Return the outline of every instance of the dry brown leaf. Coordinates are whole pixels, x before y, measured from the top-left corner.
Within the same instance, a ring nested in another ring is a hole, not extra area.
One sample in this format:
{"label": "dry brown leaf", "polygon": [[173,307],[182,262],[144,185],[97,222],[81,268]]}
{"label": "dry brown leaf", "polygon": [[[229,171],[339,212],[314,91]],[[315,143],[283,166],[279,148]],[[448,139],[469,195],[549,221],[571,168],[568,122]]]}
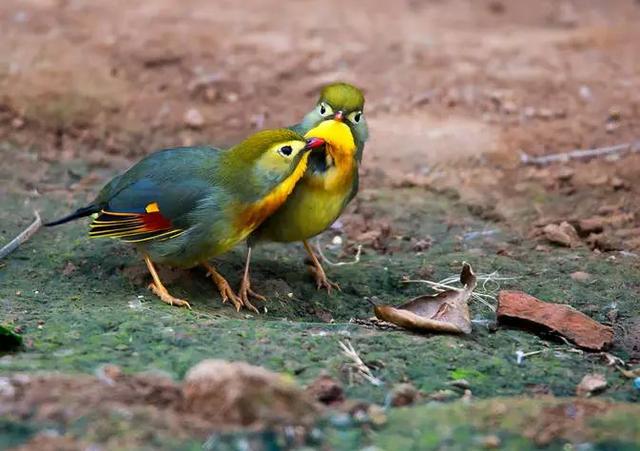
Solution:
{"label": "dry brown leaf", "polygon": [[601,324],[566,304],[548,303],[520,291],[502,290],[498,296],[497,318],[499,323],[506,324],[514,324],[534,329],[549,330],[556,332],[583,348],[593,350],[601,350],[611,345],[614,337],[613,329]]}
{"label": "dry brown leaf", "polygon": [[397,307],[385,305],[375,306],[374,310],[376,317],[404,328],[417,331],[430,332],[461,333],[467,334],[471,332],[471,324],[468,306],[468,300],[476,285],[476,278],[469,264],[464,263],[460,278],[464,288],[460,290],[448,290],[436,295],[425,295],[417,297]]}

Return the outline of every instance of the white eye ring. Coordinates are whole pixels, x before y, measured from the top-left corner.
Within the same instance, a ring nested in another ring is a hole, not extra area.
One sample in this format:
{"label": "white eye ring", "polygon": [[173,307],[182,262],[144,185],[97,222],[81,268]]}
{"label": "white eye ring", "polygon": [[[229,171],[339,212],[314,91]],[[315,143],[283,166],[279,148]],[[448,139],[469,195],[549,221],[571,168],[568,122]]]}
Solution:
{"label": "white eye ring", "polygon": [[321,116],[325,117],[329,116],[333,114],[333,109],[327,104],[323,102],[321,103],[320,103],[318,107],[318,111]]}
{"label": "white eye ring", "polygon": [[348,120],[352,123],[356,124],[360,122],[363,116],[363,112],[361,111],[355,111],[350,113],[347,117]]}
{"label": "white eye ring", "polygon": [[291,156],[293,153],[293,149],[291,145],[286,145],[278,148],[278,153],[287,158],[291,157]]}

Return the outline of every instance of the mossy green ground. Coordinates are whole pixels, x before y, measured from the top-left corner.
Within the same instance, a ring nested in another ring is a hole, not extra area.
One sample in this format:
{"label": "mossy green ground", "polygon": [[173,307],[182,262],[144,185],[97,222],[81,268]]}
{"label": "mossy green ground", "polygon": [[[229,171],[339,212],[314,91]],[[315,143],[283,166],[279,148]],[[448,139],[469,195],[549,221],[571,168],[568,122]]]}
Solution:
{"label": "mossy green ground", "polygon": [[[585,249],[554,249],[549,253],[534,251],[535,243],[521,240],[504,230],[504,225],[484,222],[451,197],[430,193],[418,188],[365,191],[366,205],[392,221],[391,254],[381,254],[366,248],[359,264],[328,268],[329,276],[340,283],[343,291],[330,296],[316,290],[304,268],[300,245],[266,245],[255,250],[252,272],[254,288],[269,297],[266,314],[249,315],[222,304],[214,286],[201,269],[176,273],[168,285],[173,295],[190,300],[193,310],[179,309],[161,303],[145,289],[144,265],[132,249],[114,241],[87,240],[85,220],[40,232],[0,264],[0,292],[1,322],[21,329],[25,341],[24,351],[0,356],[0,373],[53,371],[93,373],[100,364],[115,363],[128,372],[161,370],[180,380],[192,365],[206,358],[241,360],[293,375],[302,385],[311,381],[323,371],[344,380],[343,366],[347,361],[339,349],[339,340],[349,340],[364,360],[375,364],[375,375],[385,383],[381,387],[359,382],[346,387],[347,396],[382,404],[392,385],[408,381],[426,393],[450,388],[453,380],[466,379],[476,399],[527,394],[543,385],[556,396],[572,396],[585,373],[604,372],[610,386],[603,396],[619,401],[638,402],[640,392],[596,354],[576,352],[572,346],[524,331],[489,327],[494,320],[493,313],[480,303],[471,305],[475,331],[468,337],[421,335],[406,332],[378,330],[350,323],[350,319],[372,317],[372,308],[365,298],[375,296],[379,301],[394,304],[428,291],[423,285],[401,283],[402,276],[418,277],[426,266],[433,267],[432,281],[458,273],[462,261],[469,261],[478,273],[496,272],[516,279],[501,282],[502,287],[522,290],[544,300],[568,303],[601,322],[610,323],[609,312],[617,310],[616,334],[622,336],[625,326],[638,311],[637,302],[640,291],[637,260],[632,257],[595,255]],[[23,195],[10,194],[2,200],[0,245],[6,242],[28,224],[34,206],[48,219],[67,213],[57,200],[40,197],[26,206]],[[439,431],[429,438],[404,435],[405,414],[393,413],[387,427],[378,432],[376,443],[383,447],[397,434],[403,435],[409,449],[427,441],[435,446],[447,435]],[[217,260],[220,270],[234,286],[238,284],[245,250],[241,247]],[[446,422],[433,407],[418,407],[408,411],[418,430],[435,418]],[[407,238],[418,238],[432,236],[435,244],[428,250],[417,254]],[[453,416],[448,434],[470,434],[472,425],[464,426]],[[577,282],[568,276],[576,270],[593,274],[589,282]],[[611,352],[627,361],[629,351],[618,342]],[[516,364],[516,351],[543,351]],[[630,441],[638,439],[628,435],[619,439]],[[496,254],[503,247],[509,255]]]}

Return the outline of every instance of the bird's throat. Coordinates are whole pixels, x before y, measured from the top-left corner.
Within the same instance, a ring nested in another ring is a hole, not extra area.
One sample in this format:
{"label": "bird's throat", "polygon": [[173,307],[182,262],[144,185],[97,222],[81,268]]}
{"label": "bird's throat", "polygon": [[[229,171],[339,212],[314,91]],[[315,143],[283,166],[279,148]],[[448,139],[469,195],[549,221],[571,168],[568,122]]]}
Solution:
{"label": "bird's throat", "polygon": [[356,155],[357,149],[353,136],[349,127],[342,122],[333,120],[326,120],[307,132],[305,137],[316,137],[321,138],[325,141],[326,163],[326,169],[319,173],[309,171],[305,176],[304,183],[314,188],[329,191],[341,190],[350,185],[353,181],[354,171],[357,171]]}
{"label": "bird's throat", "polygon": [[268,217],[276,211],[286,200],[293,190],[296,184],[302,177],[306,171],[309,154],[307,151],[301,158],[293,172],[263,198],[255,202],[244,208],[238,217],[237,224],[237,230],[241,230],[244,238],[249,234]]}

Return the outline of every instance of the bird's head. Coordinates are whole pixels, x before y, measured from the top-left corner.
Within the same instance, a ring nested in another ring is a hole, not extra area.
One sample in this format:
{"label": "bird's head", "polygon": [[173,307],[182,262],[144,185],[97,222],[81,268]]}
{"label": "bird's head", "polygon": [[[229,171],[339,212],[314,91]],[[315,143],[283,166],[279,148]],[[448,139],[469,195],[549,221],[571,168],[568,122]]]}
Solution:
{"label": "bird's head", "polygon": [[334,120],[342,122],[348,126],[353,134],[355,139],[359,143],[364,143],[368,137],[368,129],[364,113],[364,107],[365,101],[364,96],[361,90],[350,84],[342,82],[337,82],[325,86],[322,90],[317,103],[313,110],[306,115],[302,122],[303,128],[309,130],[315,127],[325,120]]}
{"label": "bird's head", "polygon": [[239,191],[261,195],[270,191],[286,180],[295,178],[294,184],[301,176],[306,168],[308,155],[311,150],[324,146],[324,140],[313,137],[306,139],[297,133],[287,129],[274,129],[257,132],[227,151],[226,160],[227,164],[226,173],[228,177],[233,177]]}

